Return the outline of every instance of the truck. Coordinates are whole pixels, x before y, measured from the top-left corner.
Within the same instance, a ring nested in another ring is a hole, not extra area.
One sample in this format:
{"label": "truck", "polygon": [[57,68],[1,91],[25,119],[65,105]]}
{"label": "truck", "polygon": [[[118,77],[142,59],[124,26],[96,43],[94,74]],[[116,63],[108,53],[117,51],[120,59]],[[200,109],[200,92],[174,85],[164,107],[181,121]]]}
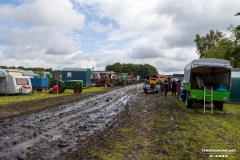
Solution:
{"label": "truck", "polygon": [[189,108],[196,102],[202,103],[204,107],[204,114],[207,107],[211,108],[211,114],[214,107],[222,111],[224,102],[228,102],[230,98],[231,76],[231,70],[232,66],[228,60],[217,59],[213,58],[207,58],[205,59],[198,59],[194,60],[185,66],[184,71],[184,76],[183,85],[180,90],[178,97],[179,100],[185,100],[185,106]]}
{"label": "truck", "polygon": [[151,76],[148,78],[144,80],[143,89],[145,93],[151,92],[154,93],[158,93],[160,91],[161,87],[160,83],[158,79],[157,75],[152,75],[154,76]]}

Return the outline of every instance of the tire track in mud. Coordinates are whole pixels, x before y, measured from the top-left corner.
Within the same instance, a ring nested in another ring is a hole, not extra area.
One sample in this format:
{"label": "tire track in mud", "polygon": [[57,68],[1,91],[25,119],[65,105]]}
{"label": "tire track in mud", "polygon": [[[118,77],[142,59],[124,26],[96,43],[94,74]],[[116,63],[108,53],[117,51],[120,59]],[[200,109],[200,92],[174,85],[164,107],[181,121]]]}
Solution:
{"label": "tire track in mud", "polygon": [[129,86],[91,97],[72,104],[64,105],[50,109],[45,110],[40,112],[0,121],[0,159],[41,159],[39,158],[48,159],[59,159],[61,154],[65,152],[73,151],[83,144],[91,135],[101,132],[117,120],[117,118],[124,110],[127,103],[137,97],[137,96],[142,90],[142,84]]}

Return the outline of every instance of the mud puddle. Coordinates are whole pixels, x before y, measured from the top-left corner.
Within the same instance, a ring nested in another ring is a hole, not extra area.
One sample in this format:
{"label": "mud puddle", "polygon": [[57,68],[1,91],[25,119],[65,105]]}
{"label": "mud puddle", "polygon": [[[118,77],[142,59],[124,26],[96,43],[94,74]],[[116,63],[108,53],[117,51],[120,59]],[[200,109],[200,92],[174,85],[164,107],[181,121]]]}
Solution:
{"label": "mud puddle", "polygon": [[132,101],[137,97],[139,93],[142,93],[142,84],[137,85],[127,86],[126,87],[111,91],[107,93],[97,95],[72,104],[64,105],[39,112],[10,119],[7,119],[0,121],[0,159],[60,159],[62,154],[68,152],[73,151],[84,144],[90,136],[101,132],[115,122],[119,116],[124,111],[126,104]]}

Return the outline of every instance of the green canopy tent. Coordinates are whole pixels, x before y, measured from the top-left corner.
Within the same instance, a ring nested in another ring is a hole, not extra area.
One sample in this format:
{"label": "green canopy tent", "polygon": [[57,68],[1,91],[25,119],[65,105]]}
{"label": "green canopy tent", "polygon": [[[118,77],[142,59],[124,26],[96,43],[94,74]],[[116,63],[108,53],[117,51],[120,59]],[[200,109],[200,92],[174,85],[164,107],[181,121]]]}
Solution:
{"label": "green canopy tent", "polygon": [[232,68],[231,75],[231,84],[230,99],[232,101],[240,101],[240,68]]}

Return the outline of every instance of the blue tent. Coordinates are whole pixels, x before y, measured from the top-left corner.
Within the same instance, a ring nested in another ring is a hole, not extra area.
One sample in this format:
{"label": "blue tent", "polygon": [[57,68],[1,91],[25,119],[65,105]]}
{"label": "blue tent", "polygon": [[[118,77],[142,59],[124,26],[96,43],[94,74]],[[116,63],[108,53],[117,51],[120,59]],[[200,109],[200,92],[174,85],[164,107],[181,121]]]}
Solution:
{"label": "blue tent", "polygon": [[48,87],[48,78],[30,78],[32,85],[33,89],[47,89]]}

